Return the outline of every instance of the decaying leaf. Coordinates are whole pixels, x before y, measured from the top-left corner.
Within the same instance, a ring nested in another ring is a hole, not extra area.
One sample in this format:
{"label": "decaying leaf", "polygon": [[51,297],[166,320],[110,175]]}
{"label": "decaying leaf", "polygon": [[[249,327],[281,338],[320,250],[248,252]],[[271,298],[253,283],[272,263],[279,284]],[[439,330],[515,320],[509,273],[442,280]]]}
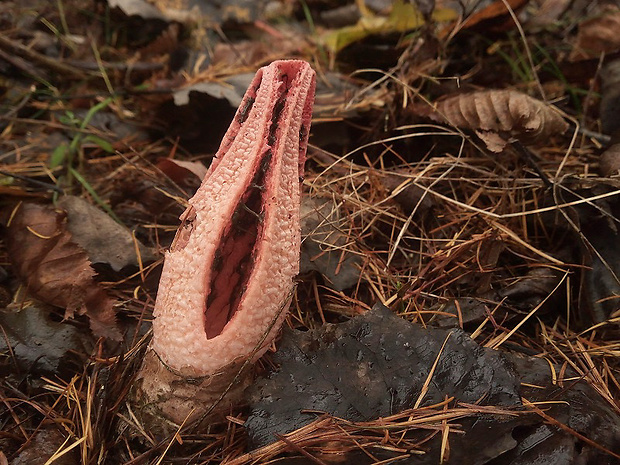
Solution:
{"label": "decaying leaf", "polygon": [[410,176],[406,173],[388,173],[380,179],[381,183],[391,194],[407,215],[416,213],[417,218],[421,218],[433,207],[434,203],[432,195],[430,195],[424,189],[413,184]]}
{"label": "decaying leaf", "polygon": [[523,7],[527,4],[529,0],[497,0],[487,5],[486,2],[472,2],[472,4],[478,6],[473,13],[464,20],[462,27],[467,29],[475,27],[494,30],[501,30],[508,27],[514,26],[514,22],[511,17],[509,9],[514,12],[518,12]]}
{"label": "decaying leaf", "polygon": [[303,198],[301,206],[301,225],[303,239],[301,249],[301,273],[315,270],[322,274],[336,290],[343,290],[357,284],[360,273],[360,257],[353,254],[345,248],[349,238],[340,229],[341,225],[340,215],[337,207],[331,200],[323,201],[317,199]]}
{"label": "decaying leaf", "polygon": [[25,203],[18,206],[8,228],[7,241],[7,251],[15,272],[33,296],[47,303],[65,309],[65,318],[72,318],[75,313],[89,316],[91,328],[96,335],[120,340],[120,333],[115,322],[114,301],[94,279],[95,272],[92,268],[85,251],[74,242],[66,227],[67,217],[65,213],[48,206],[31,203]]}
{"label": "decaying leaf", "polygon": [[547,267],[535,267],[528,271],[526,275],[520,278],[499,291],[499,296],[504,299],[509,304],[522,309],[529,310],[539,305],[552,294],[561,280],[563,275],[561,271],[555,268]]}
{"label": "decaying leaf", "polygon": [[180,186],[193,188],[195,190],[199,187],[202,180],[208,171],[205,165],[200,162],[184,161],[162,157],[158,161],[156,166],[159,169],[175,183]]}
{"label": "decaying leaf", "polygon": [[[313,420],[316,416],[303,410],[328,412],[338,417],[353,421],[366,421],[393,414],[414,406],[421,396],[420,406],[431,405],[451,396],[462,402],[509,406],[520,405],[517,379],[510,366],[498,352],[479,347],[462,330],[433,329],[411,324],[382,306],[376,306],[373,310],[344,324],[325,326],[315,331],[285,335],[275,358],[281,366],[280,371],[267,380],[261,380],[252,387],[252,411],[245,425],[254,444],[265,445],[276,439],[276,435],[289,432]],[[428,391],[424,392],[423,385],[432,371],[432,379]]]}
{"label": "decaying leaf", "polygon": [[578,7],[577,3],[572,0],[543,0],[534,3],[530,2],[525,12],[528,30],[535,31],[557,25],[561,19],[562,15],[566,13],[573,4]]}
{"label": "decaying leaf", "polygon": [[[55,465],[72,465],[80,462],[78,448],[69,448],[67,445],[67,438],[60,432],[61,428],[51,424],[42,427],[33,432],[24,446],[11,462],[12,465],[34,465],[52,463]],[[60,455],[58,451],[64,451]]]}
{"label": "decaying leaf", "polygon": [[601,175],[606,177],[620,174],[620,144],[614,144],[608,148],[601,154],[599,162],[599,170]]}
{"label": "decaying leaf", "polygon": [[[155,260],[155,254],[133,237],[130,230],[114,221],[111,217],[81,198],[74,196],[66,196],[59,200],[58,205],[66,211],[68,218],[66,225],[71,235],[71,240],[85,250],[91,263],[106,263],[115,271],[119,271],[126,266],[137,266],[141,263],[151,262]],[[136,248],[140,251],[140,261],[136,253]]]}
{"label": "decaying leaf", "polygon": [[59,369],[64,359],[68,357],[70,353],[87,353],[84,347],[87,342],[77,327],[53,321],[49,316],[49,312],[34,304],[14,312],[4,310],[0,315],[0,327],[3,335],[0,339],[0,353],[10,354],[12,360],[11,365],[15,365],[25,372],[52,375],[58,374]]}
{"label": "decaying leaf", "polygon": [[617,220],[620,218],[620,198],[608,194],[617,192],[617,186],[599,181],[589,189],[564,190],[559,196],[548,191],[540,204],[542,206],[573,202],[585,199],[588,201],[575,205],[568,209],[551,211],[542,215],[541,220],[545,228],[553,234],[550,238],[554,245],[554,256],[561,257],[567,263],[575,263],[580,265],[578,285],[579,312],[575,312],[575,317],[571,324],[575,327],[587,328],[607,320],[616,314],[620,308],[620,233]]}
{"label": "decaying leaf", "polygon": [[575,47],[573,48],[569,59],[572,61],[594,58],[599,58],[601,54],[608,54],[617,51],[620,47],[620,36],[617,31],[620,27],[620,10],[617,6],[607,5],[599,9],[601,10],[596,15],[585,20],[579,24],[577,37]]}
{"label": "decaying leaf", "polygon": [[[512,436],[517,440],[515,446],[508,449],[497,459],[491,463],[534,465],[542,463],[555,464],[613,465],[619,463],[620,419],[616,410],[598,394],[592,386],[570,368],[558,365],[550,367],[549,360],[545,358],[520,356],[515,353],[508,356],[520,377],[522,398],[539,406],[546,418],[538,416],[535,422],[526,422],[522,417],[512,421]],[[587,443],[573,433],[575,432],[592,441]],[[466,446],[467,434],[459,442]],[[470,444],[465,454],[473,449]],[[613,456],[604,449],[617,454]],[[557,379],[559,373],[564,380]]]}
{"label": "decaying leaf", "polygon": [[599,111],[601,123],[601,129],[604,134],[615,136],[620,134],[620,116],[618,110],[620,103],[620,60],[617,59],[606,62],[600,71],[601,93],[600,109]]}
{"label": "decaying leaf", "polygon": [[508,143],[509,139],[513,137],[527,144],[531,144],[545,141],[548,137],[565,132],[568,128],[568,124],[564,121],[560,114],[549,105],[519,92],[510,90],[491,90],[476,92],[449,97],[436,103],[436,112],[431,114],[431,118],[461,128],[474,130],[492,152],[501,152]]}
{"label": "decaying leaf", "polygon": [[[337,52],[354,43],[374,34],[381,34],[399,32],[405,32],[419,27],[424,24],[424,16],[412,3],[402,0],[397,0],[393,3],[391,13],[387,16],[376,16],[365,10],[357,24],[325,33],[321,38],[322,43],[333,52]],[[432,13],[432,18],[438,22],[452,21],[457,15],[453,9],[435,8]]]}
{"label": "decaying leaf", "polygon": [[[506,354],[480,347],[459,329],[447,330],[415,325],[400,318],[384,307],[376,306],[373,310],[344,324],[330,325],[314,331],[285,335],[275,358],[280,365],[279,371],[251,387],[251,413],[245,425],[254,445],[266,445],[275,441],[283,434],[313,421],[323,412],[348,421],[364,421],[395,414],[415,405],[429,406],[453,396],[452,405],[477,404],[484,412],[465,414],[455,422],[441,423],[450,430],[450,456],[443,464],[541,464],[541,457],[552,457],[543,463],[557,464],[579,463],[612,465],[618,461],[606,451],[616,451],[620,438],[620,418],[613,408],[572,370],[549,365],[549,360]],[[402,438],[420,442],[423,452],[401,462],[425,465],[441,463],[442,436],[422,427],[398,434]],[[378,447],[366,449],[360,455],[339,452],[340,463],[370,464],[379,459],[396,464],[403,451]],[[328,441],[347,436],[325,434],[324,438],[313,436],[311,445],[318,451]],[[375,422],[365,433],[372,431],[382,435],[380,427],[389,424],[386,420]],[[298,430],[289,440],[293,442],[304,437]],[[539,406],[532,409],[523,408],[529,401]],[[503,406],[502,412],[481,406]],[[586,437],[589,443],[576,436],[573,431]]]}

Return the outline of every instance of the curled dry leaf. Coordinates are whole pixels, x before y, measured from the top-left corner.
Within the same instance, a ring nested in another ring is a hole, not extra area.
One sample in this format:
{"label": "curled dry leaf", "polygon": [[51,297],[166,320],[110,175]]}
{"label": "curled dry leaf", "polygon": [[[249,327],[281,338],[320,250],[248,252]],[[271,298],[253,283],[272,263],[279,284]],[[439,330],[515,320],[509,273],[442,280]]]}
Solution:
{"label": "curled dry leaf", "polygon": [[30,203],[24,203],[19,206],[8,228],[7,241],[7,251],[15,272],[33,296],[47,303],[65,309],[65,318],[72,318],[76,312],[81,315],[85,314],[89,317],[91,328],[96,335],[120,340],[120,334],[115,321],[114,302],[94,280],[95,272],[92,268],[85,251],[75,243],[66,227],[67,217],[65,213],[48,206]]}
{"label": "curled dry leaf", "polygon": [[540,142],[553,135],[562,133],[568,129],[568,125],[560,115],[552,106],[521,93],[510,90],[491,90],[459,95],[447,98],[436,103],[436,112],[430,116],[437,121],[446,122],[460,128],[473,129],[487,145],[488,149],[494,152],[501,152],[508,143],[508,139],[513,137],[527,144]]}

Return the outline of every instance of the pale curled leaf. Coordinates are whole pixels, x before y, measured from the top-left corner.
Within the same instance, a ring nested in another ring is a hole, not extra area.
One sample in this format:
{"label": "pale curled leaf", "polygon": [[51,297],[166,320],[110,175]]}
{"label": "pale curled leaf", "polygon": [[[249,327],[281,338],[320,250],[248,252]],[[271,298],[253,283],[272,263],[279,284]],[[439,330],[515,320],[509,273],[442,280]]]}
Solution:
{"label": "pale curled leaf", "polygon": [[485,142],[490,150],[497,152],[501,151],[508,142],[508,137],[513,137],[527,144],[542,142],[552,135],[560,134],[568,129],[568,125],[556,110],[547,104],[519,92],[510,90],[489,90],[454,96],[438,102],[436,106],[436,112],[430,117],[439,121],[446,122],[460,128],[474,130]]}

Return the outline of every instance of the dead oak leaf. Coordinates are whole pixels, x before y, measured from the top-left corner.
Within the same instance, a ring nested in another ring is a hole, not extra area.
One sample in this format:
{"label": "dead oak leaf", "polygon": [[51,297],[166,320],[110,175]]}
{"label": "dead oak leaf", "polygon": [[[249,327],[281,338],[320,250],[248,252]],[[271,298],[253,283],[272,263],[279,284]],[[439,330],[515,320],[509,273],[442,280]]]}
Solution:
{"label": "dead oak leaf", "polygon": [[24,203],[18,207],[8,227],[7,240],[7,252],[16,274],[34,297],[49,304],[65,309],[65,318],[73,318],[75,314],[89,316],[91,328],[96,335],[119,340],[121,336],[116,324],[115,313],[113,308],[114,302],[94,279],[95,274],[85,251],[74,242],[66,227],[67,217],[65,213],[50,206],[31,203]]}
{"label": "dead oak leaf", "polygon": [[510,90],[487,90],[449,97],[436,103],[434,112],[429,116],[434,120],[448,123],[459,128],[474,130],[479,137],[485,142],[489,150],[500,153],[508,143],[510,138],[515,138],[526,144],[533,144],[545,141],[551,136],[565,132],[568,128],[568,124],[552,106],[519,92]]}

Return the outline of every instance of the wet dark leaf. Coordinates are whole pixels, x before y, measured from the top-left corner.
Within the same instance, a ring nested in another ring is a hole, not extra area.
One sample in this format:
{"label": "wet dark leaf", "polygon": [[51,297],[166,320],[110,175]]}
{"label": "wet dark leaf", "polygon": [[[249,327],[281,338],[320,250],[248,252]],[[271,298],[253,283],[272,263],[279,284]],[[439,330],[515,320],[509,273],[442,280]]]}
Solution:
{"label": "wet dark leaf", "polygon": [[502,289],[499,293],[500,297],[506,298],[511,305],[528,310],[535,307],[552,293],[564,274],[557,269],[548,267],[538,267],[530,270],[525,277],[520,278],[510,285]]}
{"label": "wet dark leaf", "polygon": [[[311,422],[317,416],[302,410],[318,410],[352,421],[370,420],[413,406],[434,362],[441,352],[432,381],[421,405],[429,405],[451,395],[461,402],[500,406],[521,407],[521,395],[529,402],[539,402],[547,417],[543,418],[532,411],[511,417],[489,414],[478,414],[458,420],[464,434],[452,434],[449,439],[450,451],[449,464],[495,465],[576,464],[614,464],[616,459],[604,450],[615,452],[620,441],[620,417],[590,385],[568,370],[560,383],[553,380],[549,363],[542,359],[503,354],[478,346],[459,330],[441,330],[414,325],[377,306],[371,311],[344,324],[327,326],[318,331],[286,334],[275,360],[281,364],[279,371],[250,389],[251,413],[245,426],[254,445],[265,445],[275,440],[278,434],[283,434]],[[439,464],[441,437],[436,437],[426,444],[425,453],[406,463]],[[354,453],[346,458],[346,463],[374,463],[367,455]],[[570,432],[567,427],[595,442],[598,447],[585,442]],[[378,454],[384,459],[390,458],[384,450]],[[556,377],[562,367],[554,366]]]}
{"label": "wet dark leaf", "polygon": [[84,353],[83,338],[75,326],[52,321],[49,317],[49,312],[35,306],[29,306],[17,312],[4,311],[0,312],[0,326],[4,335],[0,339],[0,352],[9,356],[11,366],[14,362],[23,372],[33,372],[39,374],[57,375],[58,369],[62,359],[72,352]]}
{"label": "wet dark leaf", "polygon": [[599,164],[599,170],[601,175],[605,177],[616,175],[620,173],[620,144],[617,143],[612,145],[603,152],[600,157]]}
{"label": "wet dark leaf", "polygon": [[[571,255],[568,261],[583,265],[580,275],[579,302],[579,311],[576,315],[576,320],[586,327],[605,320],[620,308],[620,250],[618,246],[620,239],[620,202],[617,196],[604,197],[605,194],[616,192],[616,188],[611,185],[600,184],[594,188],[571,191],[567,189],[560,194],[560,202],[568,202],[594,198],[599,196],[603,197],[573,206],[569,209],[559,210],[543,217],[546,226],[558,236],[565,232],[565,238],[561,241],[555,241],[570,252],[560,252],[564,255]],[[557,202],[549,198],[549,202]]]}
{"label": "wet dark leaf", "polygon": [[589,243],[584,248],[584,260],[590,268],[584,271],[582,294],[583,308],[589,310],[593,322],[597,323],[605,320],[620,308],[620,246],[620,239],[618,230],[610,224],[606,218],[594,217],[588,222],[583,224],[582,230]]}
{"label": "wet dark leaf", "polygon": [[[565,373],[562,384],[554,383],[549,364],[546,360],[538,358],[511,356],[511,360],[520,375],[522,386],[521,390],[522,396],[530,402],[542,402],[539,406],[547,416],[593,441],[598,445],[616,454],[620,453],[620,418],[614,410],[591,386],[570,370]],[[586,443],[567,431],[545,421],[538,417],[536,422],[526,421],[514,421],[512,435],[517,441],[517,446],[499,457],[496,463],[532,465],[541,463],[558,464],[611,465],[619,463],[620,457],[613,457],[599,448]],[[553,366],[556,374],[560,372],[560,366]]]}
{"label": "wet dark leaf", "polygon": [[246,425],[254,445],[265,445],[276,439],[275,435],[289,432],[313,420],[316,415],[300,413],[304,409],[324,411],[348,420],[363,421],[389,415],[414,406],[435,361],[439,358],[429,389],[420,405],[430,405],[444,400],[445,396],[454,396],[458,401],[504,406],[516,406],[520,404],[516,374],[500,353],[479,347],[460,330],[426,329],[403,320],[384,307],[377,306],[371,311],[344,324],[326,326],[316,331],[286,334],[276,355],[281,370],[269,379],[258,382],[251,390],[252,411]]}
{"label": "wet dark leaf", "polygon": [[601,125],[603,133],[616,136],[620,135],[616,133],[620,130],[620,120],[619,116],[620,102],[620,60],[616,59],[607,63],[601,70],[601,92],[600,113]]}

